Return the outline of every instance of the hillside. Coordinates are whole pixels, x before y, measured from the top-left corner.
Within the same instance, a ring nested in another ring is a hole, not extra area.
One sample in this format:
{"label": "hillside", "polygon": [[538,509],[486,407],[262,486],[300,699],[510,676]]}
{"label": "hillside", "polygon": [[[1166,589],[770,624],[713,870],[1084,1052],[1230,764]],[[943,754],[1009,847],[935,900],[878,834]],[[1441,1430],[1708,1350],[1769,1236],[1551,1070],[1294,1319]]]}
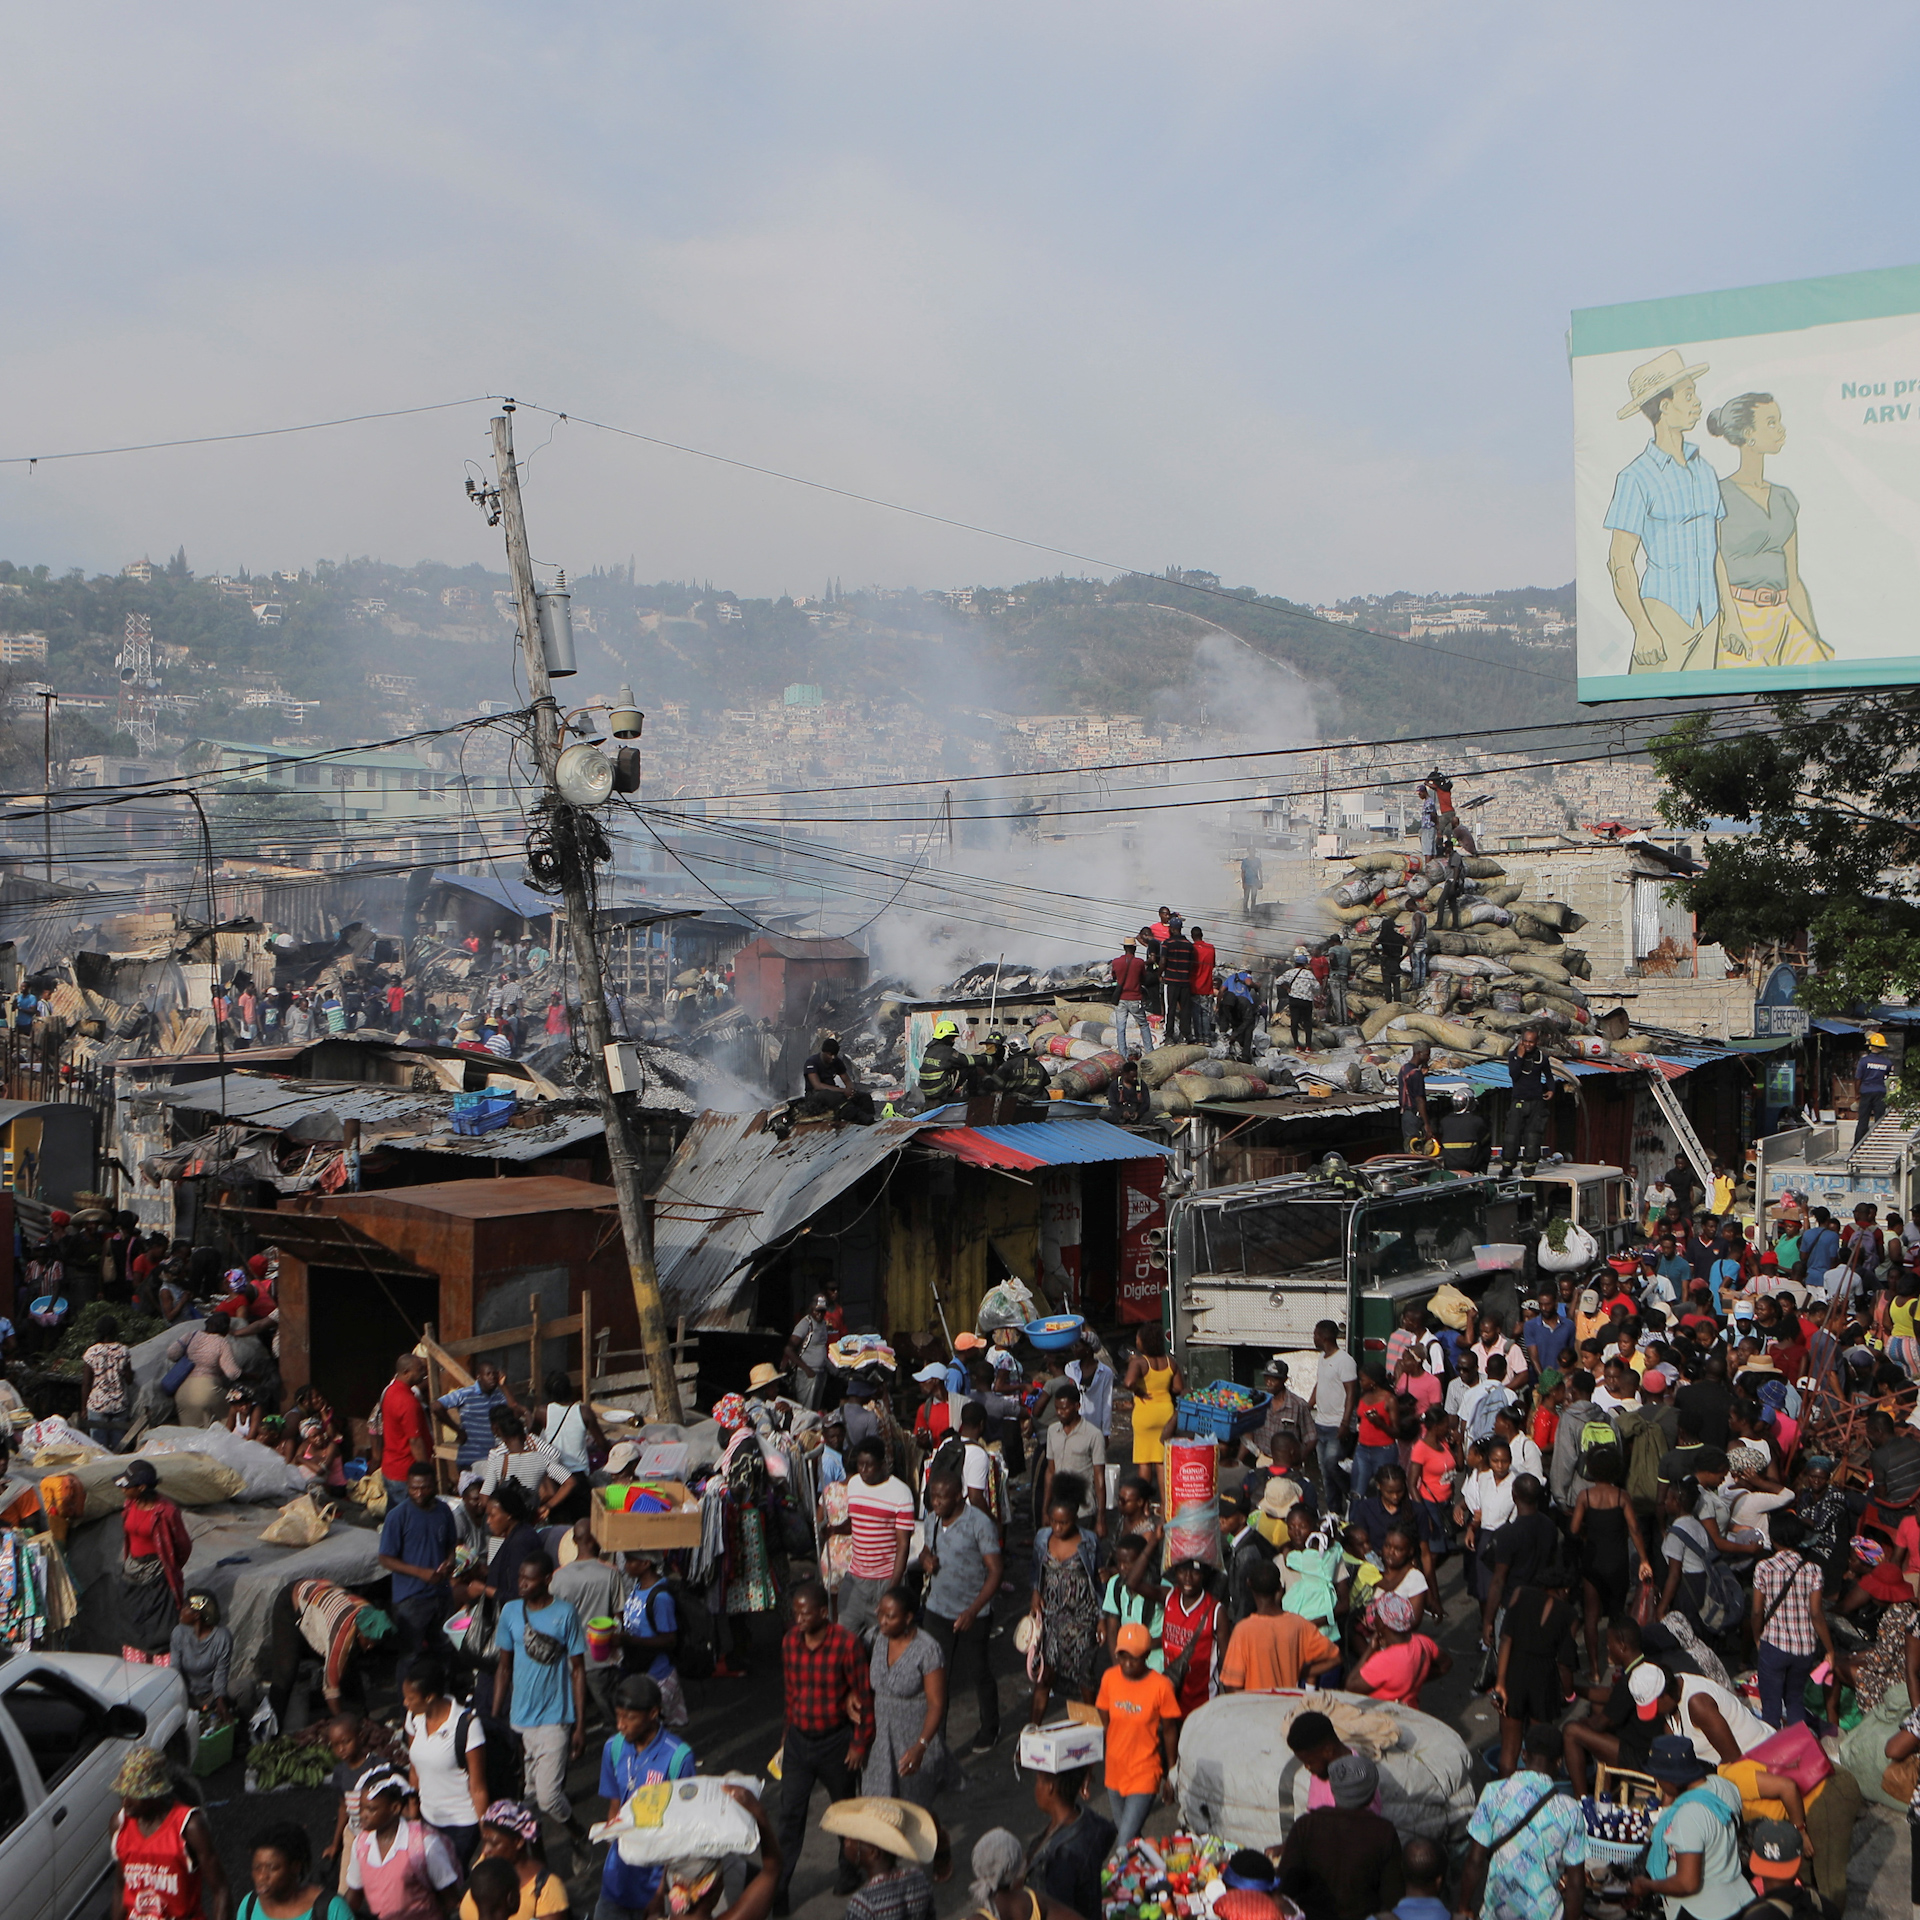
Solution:
{"label": "hillside", "polygon": [[[746,599],[708,583],[635,581],[629,568],[597,569],[572,579],[583,694],[630,679],[643,704],[682,700],[696,716],[776,701],[795,683],[854,704],[911,700],[936,710],[1234,717],[1243,731],[1313,726],[1322,737],[1415,735],[1572,718],[1572,588],[1500,590],[1480,596],[1384,596],[1317,611],[1188,571],[1105,580],[1058,577],[930,594],[908,589],[828,589],[815,598]],[[16,662],[12,680],[46,680],[63,695],[110,699],[127,614],[149,616],[162,678],[161,734],[342,742],[377,738],[520,700],[503,572],[349,559],[286,575],[196,578],[180,553],[149,577],[63,575],[0,561],[0,632],[46,634],[47,664]],[[1292,683],[1252,668],[1256,656],[1307,680],[1312,696],[1273,700]]]}

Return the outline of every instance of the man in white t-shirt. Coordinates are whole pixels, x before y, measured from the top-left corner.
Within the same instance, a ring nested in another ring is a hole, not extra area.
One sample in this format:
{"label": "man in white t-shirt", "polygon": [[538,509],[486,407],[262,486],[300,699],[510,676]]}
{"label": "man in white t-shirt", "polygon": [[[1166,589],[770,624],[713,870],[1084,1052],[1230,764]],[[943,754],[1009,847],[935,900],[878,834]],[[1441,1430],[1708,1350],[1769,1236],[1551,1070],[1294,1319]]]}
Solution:
{"label": "man in white t-shirt", "polygon": [[836,1595],[836,1620],[849,1631],[870,1640],[875,1626],[879,1599],[904,1575],[908,1542],[916,1522],[913,1497],[906,1485],[888,1472],[885,1443],[868,1438],[856,1450],[856,1476],[847,1483],[852,1548],[849,1566]]}
{"label": "man in white t-shirt", "polygon": [[1353,1436],[1358,1374],[1356,1360],[1340,1347],[1340,1329],[1334,1321],[1324,1319],[1315,1327],[1314,1340],[1319,1356],[1312,1396],[1317,1455],[1326,1505],[1344,1505],[1348,1480],[1341,1464],[1345,1443]]}
{"label": "man in white t-shirt", "polygon": [[968,1401],[962,1408],[959,1424],[960,1437],[964,1445],[964,1457],[961,1470],[963,1491],[966,1501],[993,1516],[991,1457],[985,1444],[986,1411],[978,1401]]}

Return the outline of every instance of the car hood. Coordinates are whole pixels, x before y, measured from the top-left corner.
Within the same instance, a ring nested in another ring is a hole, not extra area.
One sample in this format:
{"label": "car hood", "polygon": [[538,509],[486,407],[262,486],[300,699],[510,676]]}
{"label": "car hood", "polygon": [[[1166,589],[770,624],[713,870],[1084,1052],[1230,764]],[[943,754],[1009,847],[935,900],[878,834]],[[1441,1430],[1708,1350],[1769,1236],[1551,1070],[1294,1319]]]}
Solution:
{"label": "car hood", "polygon": [[111,1701],[126,1702],[156,1719],[185,1687],[179,1675],[170,1668],[130,1663],[110,1655],[75,1653],[18,1655],[8,1670],[43,1668],[65,1673]]}

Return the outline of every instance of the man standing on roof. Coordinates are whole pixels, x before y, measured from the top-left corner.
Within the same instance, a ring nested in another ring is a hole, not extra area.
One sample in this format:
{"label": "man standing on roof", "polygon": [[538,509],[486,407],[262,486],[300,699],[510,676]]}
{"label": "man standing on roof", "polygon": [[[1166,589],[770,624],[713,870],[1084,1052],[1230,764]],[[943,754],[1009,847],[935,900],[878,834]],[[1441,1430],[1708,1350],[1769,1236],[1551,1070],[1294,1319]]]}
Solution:
{"label": "man standing on roof", "polygon": [[1215,1037],[1212,1002],[1217,983],[1215,974],[1217,950],[1214,944],[1204,939],[1202,927],[1195,925],[1190,936],[1195,958],[1189,1013],[1191,1030],[1195,1040],[1209,1044]]}
{"label": "man standing on roof", "polygon": [[975,1089],[974,1067],[957,1046],[958,1030],[954,1020],[942,1017],[935,1025],[933,1040],[923,1055],[919,1071],[918,1090],[929,1107],[965,1098]]}
{"label": "man standing on roof", "polygon": [[1403,1145],[1409,1147],[1416,1138],[1431,1136],[1432,1131],[1428,1114],[1425,1074],[1431,1054],[1430,1046],[1423,1043],[1413,1047],[1406,1063],[1400,1070],[1398,1077],[1399,1113]]}
{"label": "man standing on roof", "polygon": [[1866,1051],[1857,1068],[1857,1122],[1851,1149],[1857,1151],[1873,1125],[1884,1115],[1890,1063],[1885,1034],[1872,1030],[1866,1037]]}
{"label": "man standing on roof", "polygon": [[1406,952],[1406,941],[1395,919],[1390,914],[1382,920],[1377,933],[1377,949],[1383,984],[1384,997],[1391,1002],[1400,1001],[1400,963]]}
{"label": "man standing on roof", "polygon": [[1325,948],[1327,967],[1326,983],[1329,1006],[1329,1024],[1336,1029],[1349,1025],[1347,994],[1352,965],[1352,953],[1342,933],[1336,932]]}
{"label": "man standing on roof", "polygon": [[1513,1092],[1503,1144],[1503,1174],[1511,1172],[1517,1162],[1523,1174],[1531,1174],[1538,1160],[1544,1134],[1552,1089],[1551,1066],[1541,1047],[1538,1027],[1525,1027],[1505,1058]]}
{"label": "man standing on roof", "polygon": [[1150,1050],[1151,1038],[1145,1015],[1144,990],[1146,963],[1139,957],[1137,938],[1129,936],[1121,941],[1122,953],[1110,965],[1118,995],[1116,1010],[1116,1049],[1124,1059],[1129,1053],[1129,1025],[1135,1029],[1141,1051]]}
{"label": "man standing on roof", "polygon": [[1230,1054],[1245,1063],[1251,1063],[1253,1038],[1257,1014],[1257,990],[1252,973],[1243,967],[1228,974],[1221,987],[1216,1008],[1222,1037],[1227,1041]]}
{"label": "man standing on roof", "polygon": [[1161,946],[1160,963],[1165,1019],[1163,1042],[1168,1043],[1193,1041],[1191,1009],[1196,959],[1193,943],[1185,934],[1180,916],[1175,914]]}

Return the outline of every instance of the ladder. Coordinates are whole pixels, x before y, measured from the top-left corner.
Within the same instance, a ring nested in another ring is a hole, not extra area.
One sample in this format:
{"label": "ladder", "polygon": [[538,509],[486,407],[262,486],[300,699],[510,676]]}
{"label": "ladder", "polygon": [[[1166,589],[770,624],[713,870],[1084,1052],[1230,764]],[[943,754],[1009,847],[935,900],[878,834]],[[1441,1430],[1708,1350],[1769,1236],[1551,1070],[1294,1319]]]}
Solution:
{"label": "ladder", "polygon": [[1699,1139],[1664,1074],[1656,1067],[1649,1070],[1651,1089],[1705,1192],[1710,1196],[1713,1190],[1713,1172],[1711,1159]]}
{"label": "ladder", "polygon": [[1849,1175],[1854,1178],[1877,1175],[1891,1178],[1899,1173],[1901,1164],[1909,1149],[1915,1131],[1909,1119],[1899,1116],[1884,1116],[1872,1126],[1864,1139],[1848,1153]]}

